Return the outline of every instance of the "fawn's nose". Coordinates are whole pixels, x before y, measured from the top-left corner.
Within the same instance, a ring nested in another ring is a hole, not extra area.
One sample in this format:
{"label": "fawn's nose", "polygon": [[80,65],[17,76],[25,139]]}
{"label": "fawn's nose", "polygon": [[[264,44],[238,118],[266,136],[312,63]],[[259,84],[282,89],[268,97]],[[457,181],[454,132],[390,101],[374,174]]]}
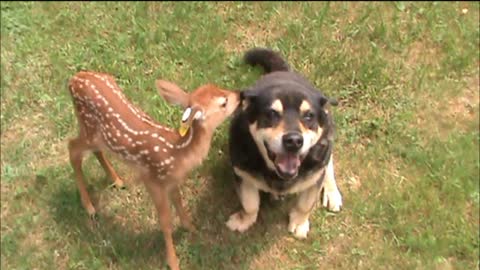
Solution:
{"label": "fawn's nose", "polygon": [[297,132],[291,132],[284,135],[283,134],[282,141],[283,145],[286,150],[290,152],[297,152],[303,145],[303,135]]}

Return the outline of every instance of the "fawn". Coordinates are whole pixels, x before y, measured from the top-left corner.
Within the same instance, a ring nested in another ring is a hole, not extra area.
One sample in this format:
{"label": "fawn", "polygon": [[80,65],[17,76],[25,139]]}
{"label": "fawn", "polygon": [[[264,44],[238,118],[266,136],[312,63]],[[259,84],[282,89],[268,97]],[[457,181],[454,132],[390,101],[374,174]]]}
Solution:
{"label": "fawn", "polygon": [[204,85],[189,94],[173,83],[161,80],[155,82],[161,96],[171,104],[181,105],[185,109],[179,131],[161,125],[127,100],[112,76],[108,74],[86,71],[80,71],[69,80],[69,88],[73,101],[75,113],[79,123],[79,136],[69,141],[68,147],[71,161],[83,206],[91,217],[95,217],[96,211],[87,192],[82,171],[82,161],[85,153],[92,151],[115,185],[122,187],[124,183],[106,158],[104,152],[111,151],[139,172],[140,177],[153,201],[159,216],[159,221],[165,240],[167,262],[171,269],[179,269],[179,263],[176,255],[172,237],[172,227],[169,197],[170,195],[182,225],[190,230],[194,230],[191,220],[183,206],[178,186],[187,178],[189,172],[201,163],[208,153],[215,129],[234,112],[240,102],[240,94],[222,89],[210,84]]}

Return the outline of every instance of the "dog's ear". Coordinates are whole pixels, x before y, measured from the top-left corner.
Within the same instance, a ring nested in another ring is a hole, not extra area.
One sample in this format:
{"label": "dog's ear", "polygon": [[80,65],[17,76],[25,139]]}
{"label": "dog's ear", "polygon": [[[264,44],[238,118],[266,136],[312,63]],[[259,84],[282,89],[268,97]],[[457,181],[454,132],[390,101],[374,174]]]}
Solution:
{"label": "dog's ear", "polygon": [[241,91],[240,95],[241,103],[241,108],[244,110],[246,110],[250,104],[254,102],[254,101],[258,95],[258,90],[254,89],[247,89],[242,91]]}
{"label": "dog's ear", "polygon": [[333,98],[329,97],[328,99],[328,103],[332,106],[338,106],[338,102],[336,98]]}
{"label": "dog's ear", "polygon": [[323,108],[325,108],[327,105],[336,106],[338,105],[338,101],[334,98],[331,98],[327,97],[322,94],[320,94],[319,101],[320,106]]}

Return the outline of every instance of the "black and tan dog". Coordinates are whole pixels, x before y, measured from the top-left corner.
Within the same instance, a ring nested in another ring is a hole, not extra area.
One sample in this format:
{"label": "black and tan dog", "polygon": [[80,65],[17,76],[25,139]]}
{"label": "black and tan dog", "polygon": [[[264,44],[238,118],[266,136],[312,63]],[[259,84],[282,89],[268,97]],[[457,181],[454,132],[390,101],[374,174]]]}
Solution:
{"label": "black and tan dog", "polygon": [[309,216],[318,200],[322,195],[322,205],[335,212],[340,211],[342,204],[342,197],[336,185],[332,153],[334,129],[332,113],[328,111],[328,104],[336,105],[334,101],[325,96],[303,77],[292,70],[279,54],[267,49],[256,48],[247,52],[244,59],[249,64],[262,66],[266,74],[252,87],[242,92],[243,103],[232,120],[230,131],[230,155],[236,179],[236,189],[243,209],[229,217],[227,225],[231,230],[245,231],[256,221],[260,203],[260,191],[269,193],[275,197],[290,194],[298,194],[298,201],[289,214],[288,230],[299,238],[305,238],[309,230]]}

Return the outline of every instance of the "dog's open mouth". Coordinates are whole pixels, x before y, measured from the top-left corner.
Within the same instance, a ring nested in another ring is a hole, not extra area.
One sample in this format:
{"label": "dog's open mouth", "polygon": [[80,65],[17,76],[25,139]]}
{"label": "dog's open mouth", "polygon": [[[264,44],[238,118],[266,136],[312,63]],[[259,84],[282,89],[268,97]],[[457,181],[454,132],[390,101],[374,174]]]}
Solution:
{"label": "dog's open mouth", "polygon": [[286,180],[289,180],[296,177],[298,173],[301,163],[305,157],[297,153],[284,152],[280,153],[275,153],[269,148],[267,143],[264,142],[267,152],[269,159],[273,162],[275,166],[276,172],[280,177]]}

